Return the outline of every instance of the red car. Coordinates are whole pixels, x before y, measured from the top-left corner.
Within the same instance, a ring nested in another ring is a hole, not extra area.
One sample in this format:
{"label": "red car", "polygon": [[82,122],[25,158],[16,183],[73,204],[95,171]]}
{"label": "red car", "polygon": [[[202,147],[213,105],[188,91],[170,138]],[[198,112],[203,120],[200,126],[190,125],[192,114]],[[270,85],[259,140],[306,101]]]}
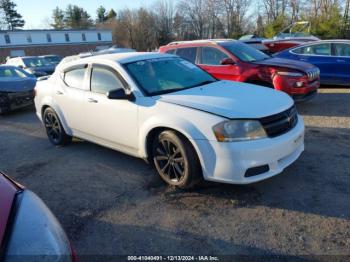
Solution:
{"label": "red car", "polygon": [[271,87],[286,92],[297,101],[309,100],[317,94],[317,90],[320,85],[319,72],[318,68],[308,63],[297,61],[270,57],[264,53],[239,41],[223,39],[224,40],[203,40],[176,42],[160,47],[159,51],[165,53],[175,54],[197,65],[218,79],[246,82]]}
{"label": "red car", "polygon": [[31,261],[48,261],[48,257],[55,258],[54,261],[76,261],[76,258],[66,235],[56,218],[37,195],[12,180],[1,172],[0,175],[0,261],[25,260],[24,256],[29,256]]}

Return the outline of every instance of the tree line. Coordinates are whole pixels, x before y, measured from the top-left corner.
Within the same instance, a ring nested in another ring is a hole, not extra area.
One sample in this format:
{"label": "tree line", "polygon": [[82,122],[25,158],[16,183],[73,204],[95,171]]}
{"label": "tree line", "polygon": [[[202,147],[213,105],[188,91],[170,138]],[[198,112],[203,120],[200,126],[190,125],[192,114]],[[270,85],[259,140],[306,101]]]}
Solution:
{"label": "tree line", "polygon": [[[349,12],[350,0],[180,0],[176,1],[168,0],[155,0],[151,6],[132,9],[125,8],[120,10],[108,9],[102,6],[97,8],[94,18],[82,7],[74,5],[69,5],[64,9],[57,7],[52,12],[52,22],[50,26],[55,29],[84,29],[93,27],[111,29],[113,33],[113,40],[115,44],[142,50],[152,50],[171,41],[210,38],[237,38],[245,34],[253,34],[265,37],[271,37],[293,22],[303,20],[311,22],[311,29],[310,33],[323,39],[336,38],[349,38],[350,28],[350,21]],[[15,10],[16,5],[10,0],[0,0],[0,20],[10,29],[22,28],[24,24],[22,17]]]}
{"label": "tree line", "polygon": [[[253,34],[264,37],[272,37],[293,22],[304,20],[311,23],[310,33],[323,39],[336,38],[349,38],[350,24],[349,10],[350,0],[217,0],[180,0],[176,1],[166,0],[157,0],[148,8],[142,7],[135,9],[107,10],[102,5],[97,9],[95,21],[90,21],[98,28],[112,29],[114,43],[120,46],[130,47],[139,50],[152,50],[172,41],[212,38],[238,38],[245,34]],[[67,22],[64,26],[70,28],[78,28],[72,22]],[[64,13],[69,17],[71,16],[67,9]],[[55,23],[55,28],[60,24]],[[59,21],[64,21],[63,17]]]}

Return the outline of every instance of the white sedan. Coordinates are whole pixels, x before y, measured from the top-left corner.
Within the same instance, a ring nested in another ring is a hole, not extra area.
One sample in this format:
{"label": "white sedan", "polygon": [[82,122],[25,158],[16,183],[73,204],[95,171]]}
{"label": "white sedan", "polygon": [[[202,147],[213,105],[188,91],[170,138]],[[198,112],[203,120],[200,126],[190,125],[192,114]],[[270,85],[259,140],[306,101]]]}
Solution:
{"label": "white sedan", "polygon": [[173,55],[153,53],[136,53],[113,54],[85,58],[65,64],[57,68],[52,77],[37,84],[35,100],[37,115],[44,124],[49,140],[55,145],[69,144],[74,136],[144,159],[153,163],[160,176],[169,184],[182,188],[189,188],[203,179],[227,183],[246,184],[262,180],[278,174],[297,159],[304,149],[304,126],[302,118],[298,115],[292,99],[284,93],[263,87],[230,81],[218,81],[195,65]]}

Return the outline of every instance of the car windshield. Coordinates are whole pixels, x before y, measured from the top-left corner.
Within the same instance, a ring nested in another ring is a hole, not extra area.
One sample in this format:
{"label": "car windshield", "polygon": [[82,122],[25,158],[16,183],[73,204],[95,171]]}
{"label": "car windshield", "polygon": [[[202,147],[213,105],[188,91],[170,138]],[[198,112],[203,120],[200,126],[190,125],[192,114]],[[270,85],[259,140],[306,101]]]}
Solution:
{"label": "car windshield", "polygon": [[58,64],[61,60],[62,59],[58,56],[50,56],[42,58],[44,59],[49,63],[54,64]]}
{"label": "car windshield", "polygon": [[145,60],[129,63],[125,65],[130,75],[132,76],[147,95],[157,95],[174,92],[194,87],[203,85],[217,81],[217,80],[195,65],[187,61],[180,58],[161,58]]}
{"label": "car windshield", "polygon": [[242,61],[246,62],[250,62],[261,61],[270,58],[269,56],[262,52],[246,44],[238,42],[225,42],[219,44],[236,57]]}
{"label": "car windshield", "polygon": [[28,67],[34,67],[47,66],[51,64],[48,61],[43,58],[23,58],[23,61],[27,68]]}
{"label": "car windshield", "polygon": [[24,78],[28,76],[26,73],[16,68],[0,68],[0,78],[10,77],[17,78]]}

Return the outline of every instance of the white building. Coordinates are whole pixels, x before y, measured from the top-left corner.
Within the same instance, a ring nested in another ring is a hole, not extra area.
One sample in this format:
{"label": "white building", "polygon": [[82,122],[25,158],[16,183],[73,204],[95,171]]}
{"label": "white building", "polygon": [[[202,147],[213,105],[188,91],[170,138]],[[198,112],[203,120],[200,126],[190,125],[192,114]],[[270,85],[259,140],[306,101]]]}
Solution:
{"label": "white building", "polygon": [[94,30],[88,29],[90,30],[27,30],[5,31],[0,31],[0,60],[2,60],[8,56],[39,55],[52,54],[56,54],[64,56],[71,55],[96,49],[101,49],[112,45],[112,34],[111,30],[99,29]]}

